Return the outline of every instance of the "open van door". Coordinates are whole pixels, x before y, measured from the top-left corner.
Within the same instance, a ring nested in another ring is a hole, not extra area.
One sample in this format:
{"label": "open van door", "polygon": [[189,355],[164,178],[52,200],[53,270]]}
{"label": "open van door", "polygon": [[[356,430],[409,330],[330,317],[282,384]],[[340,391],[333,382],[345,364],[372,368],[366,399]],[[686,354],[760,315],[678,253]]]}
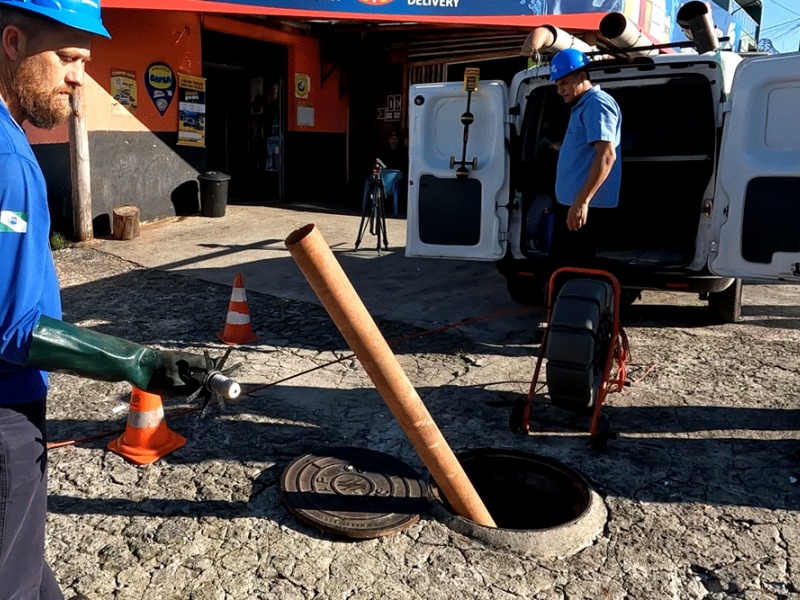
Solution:
{"label": "open van door", "polygon": [[740,65],[733,81],[730,110],[726,116],[719,165],[712,223],[714,238],[709,266],[715,274],[743,279],[800,281],[800,110],[800,52],[746,60]]}
{"label": "open van door", "polygon": [[[507,87],[503,81],[479,81],[475,78],[471,83],[458,82],[411,85],[409,97],[409,166],[406,256],[421,257],[459,258],[477,260],[498,260],[505,255],[509,213],[509,157],[507,148],[508,128],[506,121],[508,98]],[[462,118],[468,111],[475,119]],[[459,169],[468,176],[456,176]]]}

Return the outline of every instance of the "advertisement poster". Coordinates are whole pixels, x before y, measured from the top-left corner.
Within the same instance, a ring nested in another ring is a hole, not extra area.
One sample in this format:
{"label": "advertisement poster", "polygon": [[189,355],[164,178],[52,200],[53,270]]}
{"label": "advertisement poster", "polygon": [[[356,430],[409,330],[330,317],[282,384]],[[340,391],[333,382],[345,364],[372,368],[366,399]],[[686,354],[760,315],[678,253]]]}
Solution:
{"label": "advertisement poster", "polygon": [[166,112],[174,97],[176,84],[174,74],[171,68],[165,63],[158,62],[150,65],[147,69],[145,76],[145,83],[148,94],[162,117]]}
{"label": "advertisement poster", "polygon": [[178,78],[179,111],[178,134],[178,144],[186,146],[205,147],[206,79],[179,73]]}
{"label": "advertisement poster", "polygon": [[378,120],[386,121],[387,122],[400,121],[402,114],[402,95],[400,94],[386,96],[386,107],[378,107]]}
{"label": "advertisement poster", "polygon": [[301,73],[295,73],[295,98],[307,98],[309,94],[311,86],[311,79],[309,75]]}
{"label": "advertisement poster", "polygon": [[118,69],[111,69],[110,90],[112,98],[112,113],[115,115],[129,115],[136,111],[138,98],[136,75],[133,71]]}
{"label": "advertisement poster", "polygon": [[271,136],[266,138],[266,171],[280,171],[280,136]]}

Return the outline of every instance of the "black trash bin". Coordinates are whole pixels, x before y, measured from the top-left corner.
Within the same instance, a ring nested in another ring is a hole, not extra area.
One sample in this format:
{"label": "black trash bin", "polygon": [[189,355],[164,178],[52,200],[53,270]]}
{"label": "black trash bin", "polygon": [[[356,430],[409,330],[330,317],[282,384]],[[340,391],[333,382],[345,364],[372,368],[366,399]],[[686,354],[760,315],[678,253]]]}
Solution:
{"label": "black trash bin", "polygon": [[203,217],[222,217],[225,215],[228,196],[228,188],[230,176],[224,173],[216,171],[209,171],[198,175],[200,191],[201,210]]}

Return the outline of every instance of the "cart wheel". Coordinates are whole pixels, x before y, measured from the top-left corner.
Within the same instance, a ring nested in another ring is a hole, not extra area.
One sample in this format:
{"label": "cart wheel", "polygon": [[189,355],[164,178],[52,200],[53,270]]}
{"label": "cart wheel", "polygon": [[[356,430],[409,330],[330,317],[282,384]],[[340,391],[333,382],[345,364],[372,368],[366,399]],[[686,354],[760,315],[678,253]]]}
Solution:
{"label": "cart wheel", "polygon": [[527,424],[523,423],[523,418],[525,406],[527,398],[523,397],[518,397],[514,402],[509,418],[509,427],[512,432],[518,434],[527,435],[529,432],[529,423]]}
{"label": "cart wheel", "polygon": [[450,157],[449,168],[452,169],[453,169],[455,165],[455,157],[453,156]]}
{"label": "cart wheel", "polygon": [[473,170],[477,170],[478,166],[478,161],[477,157],[474,157],[472,161],[472,168]]}
{"label": "cart wheel", "polygon": [[597,431],[595,433],[590,439],[590,448],[598,452],[603,452],[607,447],[608,442],[613,436],[610,429],[610,425],[608,419],[604,416],[601,415],[598,425]]}
{"label": "cart wheel", "polygon": [[582,278],[566,281],[560,291],[553,307],[545,353],[547,386],[551,400],[557,407],[579,414],[586,414],[592,411],[597,400],[610,340],[610,331],[613,309],[613,290],[607,282]]}

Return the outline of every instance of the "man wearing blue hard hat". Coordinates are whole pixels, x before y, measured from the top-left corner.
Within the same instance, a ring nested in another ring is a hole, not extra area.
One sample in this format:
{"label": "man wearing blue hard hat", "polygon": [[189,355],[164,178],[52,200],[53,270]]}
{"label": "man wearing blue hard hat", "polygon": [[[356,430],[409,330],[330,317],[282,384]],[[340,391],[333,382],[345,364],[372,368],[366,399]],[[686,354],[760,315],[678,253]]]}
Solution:
{"label": "man wearing blue hard hat", "polygon": [[45,408],[49,371],[61,371],[106,381],[129,381],[141,389],[155,393],[186,392],[198,387],[196,374],[208,369],[203,356],[181,352],[158,350],[62,322],[59,286],[49,246],[50,223],[45,181],[21,125],[26,121],[39,128],[51,128],[65,121],[71,114],[70,95],[83,83],[93,35],[110,36],[102,23],[99,4],[93,0],[0,0],[0,600],[64,600],[55,577],[44,559],[47,483]]}
{"label": "man wearing blue hard hat", "polygon": [[556,187],[556,219],[551,250],[551,255],[556,266],[591,266],[598,238],[604,227],[604,209],[617,207],[621,178],[621,162],[618,158],[621,140],[621,112],[616,102],[610,95],[591,83],[588,68],[590,60],[583,52],[570,48],[555,54],[550,66],[550,80],[555,82],[558,93],[567,104],[571,105],[570,118],[558,159]]}

